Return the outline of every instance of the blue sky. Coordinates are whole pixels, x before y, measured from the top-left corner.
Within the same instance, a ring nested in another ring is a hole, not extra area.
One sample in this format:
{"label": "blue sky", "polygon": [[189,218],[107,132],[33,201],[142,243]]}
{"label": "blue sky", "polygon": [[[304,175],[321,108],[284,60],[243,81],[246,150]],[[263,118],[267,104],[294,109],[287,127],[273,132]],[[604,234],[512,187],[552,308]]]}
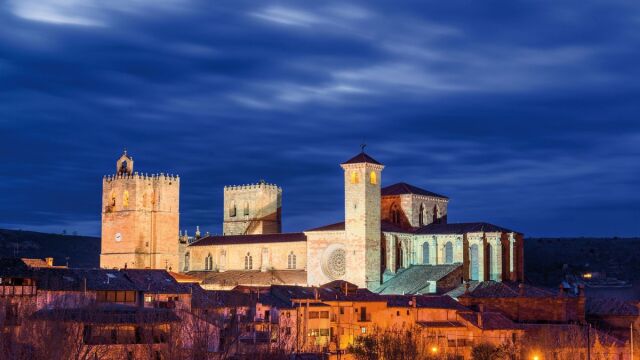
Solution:
{"label": "blue sky", "polygon": [[134,157],[137,171],[175,173],[181,176],[181,228],[221,232],[222,186],[267,180],[283,187],[284,230],[296,231],[341,220],[344,209],[340,163],[358,152],[360,143],[367,142],[369,154],[385,164],[383,184],[404,181],[450,197],[450,222],[485,221],[520,230],[530,236],[640,236],[640,101],[640,5],[634,1],[577,2],[538,1],[378,2],[262,2],[186,0],[7,0],[0,8],[0,227],[99,235],[101,176],[115,172],[115,161],[125,146]]}

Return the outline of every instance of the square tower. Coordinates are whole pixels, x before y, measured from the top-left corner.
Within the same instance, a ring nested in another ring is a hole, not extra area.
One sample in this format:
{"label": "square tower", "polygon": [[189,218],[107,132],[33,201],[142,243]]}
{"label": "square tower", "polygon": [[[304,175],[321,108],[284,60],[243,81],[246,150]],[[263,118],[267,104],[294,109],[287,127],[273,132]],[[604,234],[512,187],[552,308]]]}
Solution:
{"label": "square tower", "polygon": [[133,171],[133,159],[125,152],[117,162],[117,171],[115,175],[107,176],[103,179],[101,251],[100,264],[101,268],[145,268],[178,270],[179,196],[180,177],[162,174],[147,176]]}
{"label": "square tower", "polygon": [[361,286],[365,286],[370,289],[375,289],[381,284],[381,174],[384,166],[363,152],[340,165],[344,171],[345,203],[345,227],[346,273],[345,280]]}
{"label": "square tower", "polygon": [[259,183],[246,185],[234,186],[226,186],[224,190],[223,235],[267,234],[280,233],[282,229],[281,223],[282,189],[276,185],[260,181]]}

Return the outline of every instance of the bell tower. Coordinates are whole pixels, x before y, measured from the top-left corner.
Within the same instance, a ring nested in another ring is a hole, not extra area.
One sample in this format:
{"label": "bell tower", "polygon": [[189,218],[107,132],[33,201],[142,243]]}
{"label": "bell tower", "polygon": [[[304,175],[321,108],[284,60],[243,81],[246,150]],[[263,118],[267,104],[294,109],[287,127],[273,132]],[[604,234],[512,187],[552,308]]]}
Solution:
{"label": "bell tower", "polygon": [[345,279],[359,286],[365,286],[370,289],[376,289],[381,284],[380,262],[381,244],[381,174],[384,166],[364,152],[364,145],[363,150],[360,154],[341,164],[344,171],[345,205],[345,236],[346,256],[345,260],[347,269]]}
{"label": "bell tower", "polygon": [[179,192],[180,180],[178,176],[163,174],[148,175],[134,172],[134,160],[125,150],[116,163],[116,174],[103,177],[102,212],[102,228],[100,266],[104,268],[137,268],[170,269],[178,272],[179,236]]}

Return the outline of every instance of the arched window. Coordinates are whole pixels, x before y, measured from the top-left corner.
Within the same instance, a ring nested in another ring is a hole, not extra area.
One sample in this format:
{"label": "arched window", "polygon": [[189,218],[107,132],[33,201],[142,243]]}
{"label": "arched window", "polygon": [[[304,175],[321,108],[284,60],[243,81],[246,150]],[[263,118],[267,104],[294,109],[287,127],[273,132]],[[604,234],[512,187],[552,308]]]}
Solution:
{"label": "arched window", "polygon": [[111,192],[111,207],[115,207],[116,205],[116,197],[114,192]]}
{"label": "arched window", "polygon": [[212,270],[213,268],[213,258],[211,254],[209,253],[205,259],[205,270]]}
{"label": "arched window", "polygon": [[395,237],[396,246],[395,247],[395,269],[396,273],[402,266],[403,268],[403,250],[401,242],[398,238],[399,237]]}
{"label": "arched window", "polygon": [[252,257],[249,252],[247,254],[245,257],[245,262],[244,266],[245,270],[251,270],[253,267],[252,261]]}
{"label": "arched window", "polygon": [[424,204],[420,204],[419,215],[419,226],[421,227],[425,225],[425,219],[424,217],[425,213]]}
{"label": "arched window", "polygon": [[391,214],[390,212],[391,221],[396,224],[400,224],[401,214],[400,216],[400,211],[397,204],[394,203],[391,207]]}
{"label": "arched window", "polygon": [[377,184],[377,176],[375,172],[376,171],[371,171],[370,174],[370,183],[373,184]]}
{"label": "arched window", "polygon": [[487,244],[486,258],[485,260],[487,264],[487,265],[486,269],[488,269],[489,275],[489,280],[497,280],[496,275],[498,274],[494,274],[494,272],[492,268],[493,252],[493,248],[491,244]]}
{"label": "arched window", "polygon": [[359,177],[358,172],[354,171],[352,171],[350,176],[350,180],[352,184],[358,184],[359,182]]}
{"label": "arched window", "polygon": [[184,256],[184,272],[189,271],[190,255],[190,254],[188,251]]}
{"label": "arched window", "polygon": [[423,255],[422,259],[422,263],[424,264],[428,264],[430,263],[429,254],[429,244],[428,242],[424,242],[422,246],[422,255]]}
{"label": "arched window", "polygon": [[444,247],[445,253],[445,263],[448,264],[452,264],[453,262],[453,245],[451,241],[448,241],[445,245],[445,249]]}
{"label": "arched window", "polygon": [[229,217],[235,217],[237,209],[236,208],[236,204],[234,203],[232,203],[229,209]]}
{"label": "arched window", "polygon": [[478,257],[479,253],[477,244],[473,244],[470,248],[470,276],[471,280],[479,280],[479,261]]}
{"label": "arched window", "polygon": [[288,269],[296,269],[296,256],[292,251],[288,256]]}
{"label": "arched window", "polygon": [[126,190],[125,189],[123,196],[123,205],[124,207],[128,207],[129,205],[129,192]]}
{"label": "arched window", "polygon": [[244,211],[244,215],[247,216],[249,215],[249,203],[247,202],[245,202]]}

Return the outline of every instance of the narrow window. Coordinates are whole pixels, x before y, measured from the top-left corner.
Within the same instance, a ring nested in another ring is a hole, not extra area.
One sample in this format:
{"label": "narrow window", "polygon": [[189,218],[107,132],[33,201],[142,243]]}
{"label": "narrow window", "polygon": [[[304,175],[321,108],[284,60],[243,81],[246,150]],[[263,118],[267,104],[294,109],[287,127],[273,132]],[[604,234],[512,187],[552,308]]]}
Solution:
{"label": "narrow window", "polygon": [[213,259],[211,254],[209,253],[205,259],[205,270],[212,270],[213,266]]}
{"label": "narrow window", "polygon": [[422,263],[424,264],[428,264],[430,263],[429,256],[429,244],[430,243],[426,242],[424,243],[423,243],[422,247],[423,253],[422,251],[423,256]]}
{"label": "narrow window", "polygon": [[129,206],[129,192],[126,190],[125,189],[123,196],[123,205],[125,208]]}
{"label": "narrow window", "polygon": [[479,280],[479,271],[478,246],[477,244],[473,244],[470,248],[470,266],[471,264],[470,274],[471,280]]}
{"label": "narrow window", "polygon": [[424,204],[422,204],[420,205],[419,214],[419,226],[421,227],[425,225],[424,219],[425,221],[424,214]]}
{"label": "narrow window", "polygon": [[252,255],[251,257],[250,253],[246,253],[248,254],[245,257],[245,270],[251,270],[253,266],[252,265]]}
{"label": "narrow window", "polygon": [[296,256],[292,251],[288,256],[288,269],[296,269]]}
{"label": "narrow window", "polygon": [[376,171],[371,171],[370,174],[370,183],[373,184],[377,184],[377,176],[375,172]]}
{"label": "narrow window", "polygon": [[231,207],[229,209],[229,217],[235,217],[236,215],[236,209],[237,211],[235,203],[232,203]]}
{"label": "narrow window", "polygon": [[247,216],[250,214],[249,208],[249,204],[250,203],[246,202],[244,208],[244,215]]}
{"label": "narrow window", "polygon": [[453,262],[453,245],[451,241],[450,241],[445,244],[445,263],[448,264],[452,264]]}
{"label": "narrow window", "polygon": [[184,272],[189,271],[190,254],[188,251],[185,255],[184,262]]}

